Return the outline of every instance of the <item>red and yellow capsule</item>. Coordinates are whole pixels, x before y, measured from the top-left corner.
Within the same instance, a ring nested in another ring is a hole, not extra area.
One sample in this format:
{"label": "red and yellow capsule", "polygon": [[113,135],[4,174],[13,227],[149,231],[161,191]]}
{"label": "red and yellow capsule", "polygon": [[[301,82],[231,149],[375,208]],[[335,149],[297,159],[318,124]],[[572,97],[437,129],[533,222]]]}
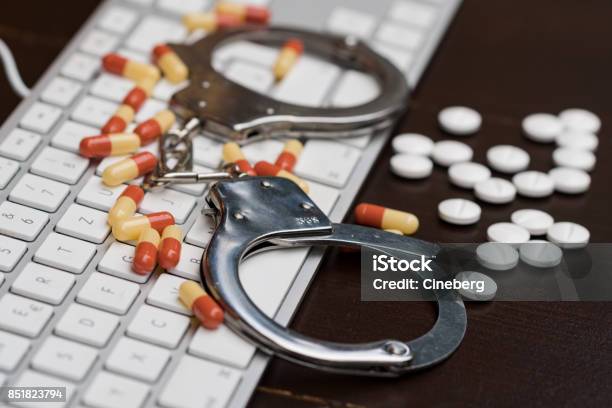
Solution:
{"label": "red and yellow capsule", "polygon": [[152,55],[153,53],[153,60],[161,70],[167,80],[175,84],[185,81],[187,79],[189,72],[187,67],[177,54],[166,44],[159,44],[153,48]]}
{"label": "red and yellow capsule", "polygon": [[219,29],[229,28],[238,26],[242,24],[242,21],[236,16],[228,14],[219,14],[212,12],[193,12],[184,15],[182,21],[184,26],[190,31],[199,30],[203,30],[207,32],[213,32]]}
{"label": "red and yellow capsule", "polygon": [[108,214],[108,224],[112,226],[118,222],[133,216],[135,214],[138,207],[144,197],[144,193],[143,189],[135,185],[128,185],[123,191],[111,209]]}
{"label": "red and yellow capsule", "polygon": [[163,134],[167,132],[170,127],[175,123],[175,116],[173,112],[169,110],[163,110],[154,115],[154,117],[139,124],[134,131],[140,138],[141,145],[145,145],[153,141]]}
{"label": "red and yellow capsule", "polygon": [[392,209],[368,203],[361,203],[355,208],[354,215],[357,223],[386,230],[397,230],[403,234],[408,235],[415,233],[419,226],[419,221],[417,217],[410,213]]}
{"label": "red and yellow capsule", "polygon": [[291,172],[293,169],[303,149],[303,144],[299,141],[294,139],[286,142],[282,152],[277,158],[274,164],[278,167],[284,170]]}
{"label": "red and yellow capsule", "polygon": [[271,163],[265,161],[261,161],[255,164],[255,170],[258,176],[273,176],[280,177],[288,179],[292,181],[300,187],[304,192],[309,193],[309,187],[306,182],[295,175]]}
{"label": "red and yellow capsule", "polygon": [[148,99],[149,96],[150,97],[154,89],[158,82],[158,79],[147,77],[143,78],[143,79],[136,81],[136,86],[144,91]]}
{"label": "red and yellow capsule", "polygon": [[182,240],[183,236],[181,228],[177,225],[170,225],[163,229],[159,250],[159,263],[161,267],[167,270],[173,269],[179,263],[180,259]]}
{"label": "red and yellow capsule", "polygon": [[107,167],[102,174],[102,182],[108,186],[116,186],[139,177],[152,171],[155,167],[157,163],[157,157],[149,152],[142,152],[117,162]]}
{"label": "red and yellow capsule", "polygon": [[153,271],[157,262],[157,255],[160,239],[160,235],[155,229],[149,228],[142,229],[142,231],[138,239],[132,264],[132,269],[136,274],[144,275]]}
{"label": "red and yellow capsule", "polygon": [[166,227],[175,223],[174,217],[171,213],[164,211],[143,215],[138,215],[124,219],[113,224],[112,231],[113,235],[117,240],[126,241],[137,239],[145,228],[151,228],[155,230],[159,233]]}
{"label": "red and yellow capsule", "polygon": [[179,288],[179,298],[184,305],[193,312],[204,328],[211,329],[215,329],[224,321],[224,311],[202,288],[197,282],[191,281],[184,281]]}
{"label": "red and yellow capsule", "polygon": [[80,143],[79,148],[79,152],[81,156],[89,158],[101,158],[110,156],[123,155],[135,152],[141,145],[141,140],[136,134],[130,133],[117,133],[113,134],[105,134],[83,138]]}
{"label": "red and yellow capsule", "polygon": [[141,87],[137,85],[132,88],[126,95],[121,104],[129,106],[135,111],[133,112],[138,112],[142,106],[148,98],[147,91]]}
{"label": "red and yellow capsule", "polygon": [[222,2],[216,5],[216,12],[220,15],[232,15],[245,22],[256,24],[267,24],[270,18],[270,12],[268,8],[262,6],[250,5],[228,2]]}
{"label": "red and yellow capsule", "polygon": [[128,59],[116,53],[111,53],[104,56],[102,60],[102,65],[105,70],[111,73],[125,77],[134,81],[139,81],[145,78],[150,78],[156,81],[160,79],[160,72],[154,65]]}
{"label": "red and yellow capsule", "polygon": [[228,142],[223,145],[223,150],[222,154],[224,162],[229,163],[233,163],[237,165],[241,172],[245,173],[251,176],[255,176],[257,174],[248,161],[247,161],[238,144],[234,142]]}
{"label": "red and yellow capsule", "polygon": [[303,45],[302,41],[296,38],[293,38],[286,41],[281,50],[273,66],[273,73],[276,81],[282,80],[295,64],[303,52]]}
{"label": "red and yellow capsule", "polygon": [[102,133],[108,134],[111,133],[117,133],[122,132],[126,129],[128,124],[134,119],[135,113],[134,109],[130,106],[125,104],[121,104],[117,109],[115,113],[109,119],[101,129]]}

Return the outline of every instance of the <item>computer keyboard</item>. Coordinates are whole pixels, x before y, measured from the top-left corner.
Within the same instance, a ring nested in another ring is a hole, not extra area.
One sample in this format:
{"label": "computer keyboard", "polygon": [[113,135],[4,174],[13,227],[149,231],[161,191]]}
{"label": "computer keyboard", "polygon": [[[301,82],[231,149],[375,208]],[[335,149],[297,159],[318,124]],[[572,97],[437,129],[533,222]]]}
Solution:
{"label": "computer keyboard", "polygon": [[[201,216],[207,185],[178,185],[162,191],[146,193],[139,212],[170,211],[186,233],[179,264],[167,273],[135,274],[131,269],[133,246],[113,240],[106,221],[107,213],[125,186],[106,187],[99,177],[104,168],[122,158],[110,157],[97,163],[77,155],[81,138],[96,134],[134,84],[127,80],[100,71],[100,57],[114,51],[137,60],[148,60],[151,48],[159,42],[184,42],[188,34],[180,22],[181,13],[212,8],[212,0],[107,0],[100,6],[0,130],[0,384],[23,386],[66,386],[68,391],[67,402],[35,406],[122,407],[202,407],[245,406],[270,358],[223,326],[215,331],[203,329],[191,319],[192,313],[178,301],[177,288],[186,279],[199,280],[200,259],[213,231],[209,218]],[[271,7],[273,23],[359,36],[401,68],[414,88],[459,5],[459,0],[304,1],[292,0],[251,1]],[[275,84],[271,67],[278,51],[250,43],[235,43],[216,52],[214,66],[243,85],[285,101],[312,106],[347,106],[362,103],[377,93],[377,86],[369,77],[354,71],[343,72],[332,64],[305,55],[282,82]],[[312,200],[335,221],[341,221],[388,136],[388,131],[376,135],[340,140],[308,140],[294,172],[309,181]],[[324,253],[318,249],[296,248],[247,258],[241,269],[241,283],[260,309],[283,325],[289,323]],[[195,171],[213,170],[221,164],[221,144],[203,134],[193,140]],[[165,106],[172,93],[181,87],[162,80],[135,118],[137,123],[147,119]],[[243,147],[248,161],[274,160],[284,146],[282,140],[266,140]],[[142,148],[157,154],[156,144]]]}

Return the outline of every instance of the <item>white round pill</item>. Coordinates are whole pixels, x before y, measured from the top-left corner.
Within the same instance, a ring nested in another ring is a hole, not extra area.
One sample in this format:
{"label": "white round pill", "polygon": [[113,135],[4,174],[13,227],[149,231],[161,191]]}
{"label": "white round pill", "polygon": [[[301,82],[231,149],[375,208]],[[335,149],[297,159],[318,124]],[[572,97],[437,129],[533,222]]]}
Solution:
{"label": "white round pill", "polygon": [[394,137],[392,141],[392,147],[396,153],[405,153],[423,155],[427,156],[431,154],[434,146],[434,142],[429,137],[415,133],[404,133]]}
{"label": "white round pill", "polygon": [[474,189],[476,197],[485,202],[496,204],[502,204],[510,202],[516,197],[516,189],[514,185],[505,179],[493,177],[481,182],[475,184]]}
{"label": "white round pill", "polygon": [[448,107],[439,112],[438,119],[441,128],[447,132],[456,135],[467,135],[475,133],[480,129],[482,121],[481,115],[473,109],[462,106],[451,106],[453,107]]}
{"label": "white round pill", "polygon": [[545,143],[553,142],[558,135],[563,131],[563,125],[560,119],[555,115],[544,113],[538,113],[529,115],[522,120],[522,128],[526,137],[536,142]]}
{"label": "white round pill", "polygon": [[531,235],[544,235],[553,224],[554,220],[552,216],[543,211],[535,209],[523,209],[514,211],[511,215],[511,221],[516,224],[528,230]]}
{"label": "white round pill", "polygon": [[508,270],[513,268],[518,264],[519,256],[517,250],[510,245],[505,243],[490,242],[488,243],[484,243],[479,245],[476,250],[477,259],[481,265],[489,269],[496,270]]}
{"label": "white round pill", "polygon": [[512,181],[520,195],[527,197],[539,198],[548,196],[552,194],[554,190],[554,183],[551,177],[545,173],[537,171],[524,171],[513,176]]}
{"label": "white round pill", "polygon": [[390,161],[390,166],[393,173],[401,177],[409,179],[420,179],[431,175],[433,167],[433,163],[428,157],[412,154],[395,154]]}
{"label": "white round pill", "polygon": [[489,179],[491,176],[491,171],[485,166],[481,164],[473,162],[463,162],[461,163],[456,163],[449,167],[448,174],[450,181],[457,186],[470,189],[473,188],[476,183]]}
{"label": "white round pill", "polygon": [[465,282],[458,291],[466,299],[477,301],[488,301],[493,299],[497,292],[497,284],[493,279],[483,273],[472,271],[459,272],[455,277],[455,279],[462,282]]}
{"label": "white round pill", "polygon": [[439,217],[443,220],[449,223],[459,225],[467,225],[475,223],[480,219],[481,213],[481,207],[474,202],[466,199],[455,198],[453,199],[446,199],[439,203],[438,210]]}
{"label": "white round pill", "polygon": [[593,133],[597,133],[601,126],[601,121],[598,116],[591,112],[583,109],[572,108],[564,110],[559,114],[559,118],[567,130],[568,129]]}
{"label": "white round pill", "polygon": [[498,145],[491,148],[487,151],[487,160],[490,166],[494,169],[501,172],[510,174],[525,170],[528,166],[530,161],[530,157],[528,153],[522,149],[518,147],[510,145]]}
{"label": "white round pill", "polygon": [[583,193],[589,189],[591,181],[589,174],[582,170],[568,167],[556,167],[549,171],[548,174],[553,180],[556,192],[557,191],[568,194],[578,194]]}
{"label": "white round pill", "polygon": [[557,222],[548,229],[547,235],[547,239],[552,242],[563,248],[581,248],[587,245],[590,239],[590,231],[581,225],[571,222]]}
{"label": "white round pill", "polygon": [[515,224],[506,222],[499,222],[489,226],[487,230],[487,237],[490,242],[497,242],[506,243],[517,247],[521,244],[528,241],[530,239],[530,235],[527,229]]}
{"label": "white round pill", "polygon": [[520,259],[527,264],[540,268],[550,268],[559,265],[563,257],[563,252],[558,246],[552,243],[538,240],[539,241],[529,241],[521,245],[519,249],[520,253]]}
{"label": "white round pill", "polygon": [[589,151],[572,148],[560,147],[553,151],[553,161],[558,166],[576,168],[586,171],[590,171],[594,168],[596,161],[595,155]]}
{"label": "white round pill", "polygon": [[556,139],[557,145],[561,147],[565,147],[578,149],[591,151],[595,151],[598,147],[599,141],[597,136],[591,133],[575,131],[563,131]]}
{"label": "white round pill", "polygon": [[435,143],[432,155],[434,160],[438,165],[446,167],[451,166],[452,164],[469,161],[472,159],[473,151],[469,146],[463,143],[451,140],[444,140]]}

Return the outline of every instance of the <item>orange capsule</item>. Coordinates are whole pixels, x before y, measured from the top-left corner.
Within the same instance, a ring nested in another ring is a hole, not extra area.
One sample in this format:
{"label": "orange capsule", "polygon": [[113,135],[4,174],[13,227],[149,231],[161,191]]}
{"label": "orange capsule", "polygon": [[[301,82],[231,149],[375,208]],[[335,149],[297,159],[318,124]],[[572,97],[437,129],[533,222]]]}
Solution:
{"label": "orange capsule", "polygon": [[182,231],[180,227],[176,225],[170,225],[163,229],[159,250],[159,263],[161,267],[167,270],[174,269],[180,260],[182,236]]}
{"label": "orange capsule", "polygon": [[293,38],[285,42],[274,64],[273,69],[274,76],[277,81],[282,80],[295,64],[303,52],[303,44],[301,40]]}
{"label": "orange capsule", "polygon": [[240,19],[240,20],[255,24],[267,24],[270,18],[270,13],[268,8],[254,5],[249,5],[227,2],[222,2],[216,5],[216,12],[221,15],[233,15]]}
{"label": "orange capsule", "polygon": [[159,71],[155,66],[145,63],[128,59],[118,54],[111,53],[104,56],[102,60],[102,66],[107,71],[135,81],[139,81],[145,78],[151,78],[157,81],[160,77]]}
{"label": "orange capsule", "polygon": [[248,161],[247,161],[238,144],[234,142],[228,142],[223,145],[223,160],[227,163],[232,163],[236,164],[239,168],[241,172],[245,173],[251,176],[255,176],[257,174]]}
{"label": "orange capsule", "polygon": [[114,134],[105,134],[83,138],[80,143],[79,148],[79,152],[83,157],[92,158],[101,158],[109,156],[123,155],[134,152],[140,147],[141,143],[140,139],[137,134],[127,133],[116,133]]}
{"label": "orange capsule", "polygon": [[169,110],[162,110],[156,114],[153,118],[147,120],[141,123],[135,128],[134,132],[140,137],[140,141],[143,146],[153,141],[163,134],[166,133],[175,121],[175,116],[173,112]]}
{"label": "orange capsule", "polygon": [[357,223],[386,230],[397,230],[403,234],[408,235],[415,233],[419,226],[419,221],[417,217],[410,213],[396,210],[368,203],[360,203],[355,209],[354,214]]}
{"label": "orange capsule", "polygon": [[293,169],[303,149],[303,145],[300,141],[296,140],[289,140],[285,145],[282,152],[277,158],[275,162],[275,165],[283,170],[291,172]]}
{"label": "orange capsule", "polygon": [[215,329],[224,321],[224,311],[202,288],[197,282],[191,281],[184,281],[179,287],[179,298],[184,305],[193,312],[196,317],[205,328],[210,329]]}
{"label": "orange capsule", "polygon": [[135,113],[134,109],[130,106],[125,104],[121,104],[118,108],[114,114],[106,123],[101,129],[102,133],[117,133],[122,132],[126,129],[128,124],[133,120]]}
{"label": "orange capsule", "polygon": [[261,161],[255,164],[255,170],[258,176],[273,176],[280,177],[288,179],[292,181],[300,187],[304,192],[309,193],[309,187],[307,183],[303,180],[291,173],[275,165],[265,161]]}
{"label": "orange capsule", "polygon": [[142,230],[138,240],[132,264],[132,269],[136,274],[144,275],[153,271],[157,262],[157,255],[160,238],[160,234],[154,229],[150,228],[146,228]]}
{"label": "orange capsule", "polygon": [[153,60],[161,70],[168,81],[175,84],[182,82],[186,80],[189,72],[187,67],[180,58],[170,47],[165,44],[159,44],[153,48]]}
{"label": "orange capsule", "polygon": [[157,166],[157,157],[149,152],[142,152],[117,162],[107,167],[102,174],[102,182],[108,186],[116,186],[139,177],[152,171]]}
{"label": "orange capsule", "polygon": [[130,90],[123,99],[122,104],[129,106],[135,111],[133,112],[138,112],[148,97],[147,91],[141,87],[137,85]]}
{"label": "orange capsule", "polygon": [[136,212],[138,206],[144,197],[144,193],[143,189],[135,185],[128,185],[123,191],[111,209],[108,214],[108,224],[112,226],[116,223],[133,216]]}
{"label": "orange capsule", "polygon": [[213,32],[219,29],[234,27],[241,25],[242,21],[237,16],[228,14],[219,14],[211,12],[192,12],[184,15],[182,21],[184,26],[190,31],[199,30],[203,30],[207,32]]}
{"label": "orange capsule", "polygon": [[170,213],[165,211],[144,215],[140,215],[127,218],[113,224],[112,231],[113,235],[117,240],[126,241],[137,239],[145,228],[151,228],[159,232],[163,231],[164,228],[175,223],[174,216]]}

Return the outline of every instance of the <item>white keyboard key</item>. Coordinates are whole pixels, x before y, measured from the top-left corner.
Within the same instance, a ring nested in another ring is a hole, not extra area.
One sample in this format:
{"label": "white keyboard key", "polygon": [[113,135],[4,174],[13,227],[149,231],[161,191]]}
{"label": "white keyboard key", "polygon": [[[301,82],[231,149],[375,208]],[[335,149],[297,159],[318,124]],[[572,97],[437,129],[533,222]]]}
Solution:
{"label": "white keyboard key", "polygon": [[110,228],[107,222],[108,214],[101,211],[77,204],[71,204],[70,206],[56,225],[56,231],[77,238],[94,243],[102,243],[106,238],[110,232]]}
{"label": "white keyboard key", "polygon": [[282,151],[284,146],[284,142],[276,139],[267,139],[244,146],[242,150],[247,160],[254,166],[258,161],[264,160],[271,163],[275,162],[277,157]]}
{"label": "white keyboard key", "polygon": [[0,271],[7,272],[11,272],[23,256],[27,249],[27,244],[21,241],[1,235],[0,236]]}
{"label": "white keyboard key", "polygon": [[34,260],[37,262],[77,274],[81,274],[96,252],[96,246],[87,242],[60,234],[56,233],[52,233],[47,236],[45,240],[35,253]]}
{"label": "white keyboard key", "polygon": [[33,300],[7,293],[0,300],[0,328],[32,338],[37,337],[53,314],[53,307]]}
{"label": "white keyboard key", "polygon": [[430,27],[435,22],[436,16],[436,7],[411,1],[396,1],[391,8],[388,14],[389,18],[394,19],[400,22],[424,28]]}
{"label": "white keyboard key", "polygon": [[118,314],[125,314],[134,301],[140,290],[138,284],[130,282],[101,273],[95,272],[94,271],[77,296],[77,301],[98,308]]}
{"label": "white keyboard key", "polygon": [[219,142],[207,137],[197,136],[193,138],[193,153],[194,163],[211,168],[217,168],[220,164],[222,160],[222,144]]}
{"label": "white keyboard key", "polygon": [[112,75],[105,73],[101,73],[93,83],[90,89],[90,93],[95,96],[111,100],[117,102],[121,102],[129,91],[134,87],[134,82],[128,79],[116,75]]}
{"label": "white keyboard key", "polygon": [[181,256],[179,262],[176,267],[168,272],[189,279],[196,280],[200,280],[200,270],[202,254],[204,249],[184,243],[183,242],[181,250]]}
{"label": "white keyboard key", "polygon": [[86,96],[78,103],[71,115],[72,119],[78,122],[100,128],[104,125],[109,118],[113,115],[118,105],[115,103],[90,96]]}
{"label": "white keyboard key", "polygon": [[11,371],[15,369],[22,359],[30,347],[30,342],[24,338],[0,330],[0,370],[7,371]]}
{"label": "white keyboard key", "polygon": [[345,73],[341,79],[331,99],[330,104],[335,107],[345,107],[361,105],[375,98],[379,92],[379,88],[375,79],[370,76],[357,71],[350,70]]}
{"label": "white keyboard key", "polygon": [[118,52],[118,54],[123,56],[128,59],[140,62],[151,63],[150,54],[150,53],[146,54],[146,53],[139,52],[126,48],[121,48]]}
{"label": "white keyboard key", "polygon": [[149,392],[149,387],[140,382],[129,379],[102,371],[96,376],[83,396],[83,400],[87,406],[98,408],[138,408],[142,406]]}
{"label": "white keyboard key", "polygon": [[98,353],[94,348],[53,336],[47,338],[31,361],[31,364],[34,369],[75,381],[81,381],[90,369],[97,357]]}
{"label": "white keyboard key", "polygon": [[75,79],[82,81],[87,81],[91,79],[100,66],[100,58],[97,58],[79,53],[73,53],[68,59],[68,60],[62,68],[61,73],[66,76]]}
{"label": "white keyboard key", "polygon": [[145,53],[149,53],[156,44],[170,42],[180,42],[186,35],[186,29],[178,22],[160,17],[148,16],[141,20],[139,24],[134,30],[126,42],[127,47]]}
{"label": "white keyboard key", "polygon": [[295,172],[298,176],[317,181],[338,188],[343,187],[346,183],[359,159],[361,154],[359,149],[332,141],[324,140],[309,140],[306,144],[295,168]]}
{"label": "white keyboard key", "polygon": [[188,232],[186,236],[185,241],[191,244],[202,247],[206,247],[211,237],[214,230],[214,226],[213,222],[212,217],[199,214],[197,215],[194,223],[191,228]]}
{"label": "white keyboard key", "polygon": [[314,202],[326,215],[330,214],[339,196],[339,192],[335,189],[318,183],[313,182],[309,182],[310,190],[308,194],[309,196]]}
{"label": "white keyboard key", "polygon": [[255,351],[255,347],[251,344],[234,333],[224,325],[220,325],[216,330],[210,330],[199,327],[193,337],[188,349],[189,353],[199,357],[234,366],[238,368],[245,368],[250,361]]}
{"label": "white keyboard key", "polygon": [[407,70],[410,66],[413,60],[413,55],[411,52],[398,49],[394,46],[390,46],[386,44],[378,42],[371,44],[375,51],[376,51],[386,58],[392,63],[400,70],[403,71]]}
{"label": "white keyboard key", "polygon": [[113,242],[98,265],[98,270],[122,278],[139,283],[144,283],[149,279],[151,272],[143,276],[132,271],[133,258],[135,250],[133,246],[118,242]]}
{"label": "white keyboard key", "polygon": [[[206,189],[208,185],[207,183],[195,183],[193,184],[176,184],[169,187],[170,189],[196,196],[202,196]],[[193,165],[193,172],[206,173],[214,172],[215,170],[205,167],[197,165]]]}
{"label": "white keyboard key", "polygon": [[81,204],[104,211],[109,211],[112,207],[125,188],[126,186],[122,185],[111,187],[104,185],[101,178],[97,176],[92,176],[83,187],[77,196],[76,201]]}
{"label": "white keyboard key", "polygon": [[376,25],[376,21],[374,17],[368,14],[363,12],[342,7],[338,7],[332,12],[327,25],[328,30],[337,34],[352,35],[362,38],[366,38],[370,37]]}
{"label": "white keyboard key", "polygon": [[[184,408],[219,407],[224,407],[233,393],[240,380],[240,371],[186,355],[182,359],[158,398],[158,402],[161,406],[169,408],[179,407]],[[198,390],[197,398],[193,398],[193,390]],[[201,386],[206,383],[206,387]]]}
{"label": "white keyboard key", "polygon": [[32,262],[25,266],[11,286],[11,291],[20,295],[55,305],[59,305],[64,299],[69,291],[75,283],[75,279],[72,274]]}
{"label": "white keyboard key", "polygon": [[144,122],[144,121],[149,119],[162,110],[167,109],[169,105],[165,102],[159,101],[155,99],[147,99],[141,108],[138,112],[135,117],[135,122],[138,123]]}
{"label": "white keyboard key", "polygon": [[0,157],[0,189],[4,189],[12,179],[19,170],[19,164],[13,160],[7,159]]}
{"label": "white keyboard key", "polygon": [[70,184],[76,184],[89,165],[89,160],[78,155],[51,147],[45,147],[31,165],[31,172],[54,180]]}
{"label": "white keyboard key", "polygon": [[45,211],[52,212],[56,211],[70,192],[68,185],[31,174],[25,174],[17,183],[10,193],[9,198],[12,201]]}
{"label": "white keyboard key", "polygon": [[107,10],[98,22],[98,26],[108,31],[114,32],[119,34],[127,32],[131,28],[138,18],[137,13],[128,8],[120,7],[114,7]]}
{"label": "white keyboard key", "polygon": [[177,224],[183,224],[196,204],[196,200],[194,197],[172,190],[160,190],[146,193],[141,203],[139,208],[142,213],[145,214],[162,211],[167,211],[173,214],[174,217]]}
{"label": "white keyboard key", "polygon": [[170,353],[168,350],[126,337],[122,337],[118,342],[105,363],[105,368],[111,371],[145,381],[152,382],[157,380],[170,358]]}
{"label": "white keyboard key", "polygon": [[41,94],[41,99],[45,102],[57,105],[61,107],[67,107],[72,103],[83,87],[78,82],[62,77],[56,77],[50,82]]}
{"label": "white keyboard key", "polygon": [[177,347],[188,328],[191,320],[186,316],[181,315],[144,304],[140,308],[127,328],[127,334],[131,337],[168,348],[173,348]]}
{"label": "white keyboard key", "polygon": [[0,154],[13,159],[21,161],[27,160],[39,144],[41,140],[41,136],[35,133],[19,129],[13,129],[7,136],[0,145]]}
{"label": "white keyboard key", "polygon": [[96,30],[92,30],[87,34],[85,38],[80,45],[80,49],[83,51],[100,57],[114,50],[118,42],[118,37],[101,31]]}
{"label": "white keyboard key", "polygon": [[[65,402],[61,402],[45,403],[44,406],[58,408],[68,406],[73,396],[75,389],[75,385],[65,380],[39,373],[31,370],[28,370],[23,372],[18,381],[13,385],[17,387],[66,387],[66,398]],[[16,403],[17,406],[24,407],[42,407],[43,405],[34,402],[32,403],[23,402],[21,403]]]}
{"label": "white keyboard key", "polygon": [[67,338],[97,347],[104,347],[109,340],[119,324],[119,318],[115,315],[75,303],[72,303],[66,311],[55,327],[55,334]]}
{"label": "white keyboard key", "polygon": [[188,81],[185,81],[178,84],[173,84],[165,79],[161,79],[154,88],[153,93],[153,97],[157,99],[161,100],[165,102],[169,101],[172,95],[180,90],[184,88],[188,85]]}
{"label": "white keyboard key", "polygon": [[161,274],[150,291],[147,297],[147,303],[175,312],[190,316],[192,315],[192,311],[186,308],[180,300],[179,301],[178,292],[179,286],[187,280],[170,274]]}
{"label": "white keyboard key", "polygon": [[274,79],[273,72],[269,68],[256,65],[244,61],[234,60],[224,71],[224,75],[229,79],[237,83],[257,92],[264,93],[269,90],[274,83]]}
{"label": "white keyboard key", "polygon": [[100,134],[100,130],[96,128],[68,120],[63,123],[58,129],[52,139],[50,144],[56,147],[75,153],[79,153],[79,146],[82,139],[88,136],[92,136]]}
{"label": "white keyboard key", "polygon": [[62,112],[60,108],[40,102],[35,102],[29,109],[20,121],[20,126],[26,129],[38,132],[43,134],[48,132],[61,116]]}
{"label": "white keyboard key", "polygon": [[381,42],[396,46],[401,49],[415,50],[419,47],[423,40],[423,33],[419,30],[392,23],[384,23],[379,29],[375,37]]}
{"label": "white keyboard key", "polygon": [[27,207],[7,201],[0,204],[0,233],[24,240],[29,241],[33,241],[38,235],[49,220],[49,216],[44,212]]}
{"label": "white keyboard key", "polygon": [[191,12],[201,11],[205,9],[209,4],[209,0],[183,0],[179,1],[173,0],[158,0],[157,7],[163,10],[175,13],[181,15]]}
{"label": "white keyboard key", "polygon": [[322,60],[307,56],[302,56],[296,64],[283,80],[275,88],[274,92],[274,97],[282,101],[305,106],[320,106],[332,85],[338,78],[340,71],[336,65]]}

